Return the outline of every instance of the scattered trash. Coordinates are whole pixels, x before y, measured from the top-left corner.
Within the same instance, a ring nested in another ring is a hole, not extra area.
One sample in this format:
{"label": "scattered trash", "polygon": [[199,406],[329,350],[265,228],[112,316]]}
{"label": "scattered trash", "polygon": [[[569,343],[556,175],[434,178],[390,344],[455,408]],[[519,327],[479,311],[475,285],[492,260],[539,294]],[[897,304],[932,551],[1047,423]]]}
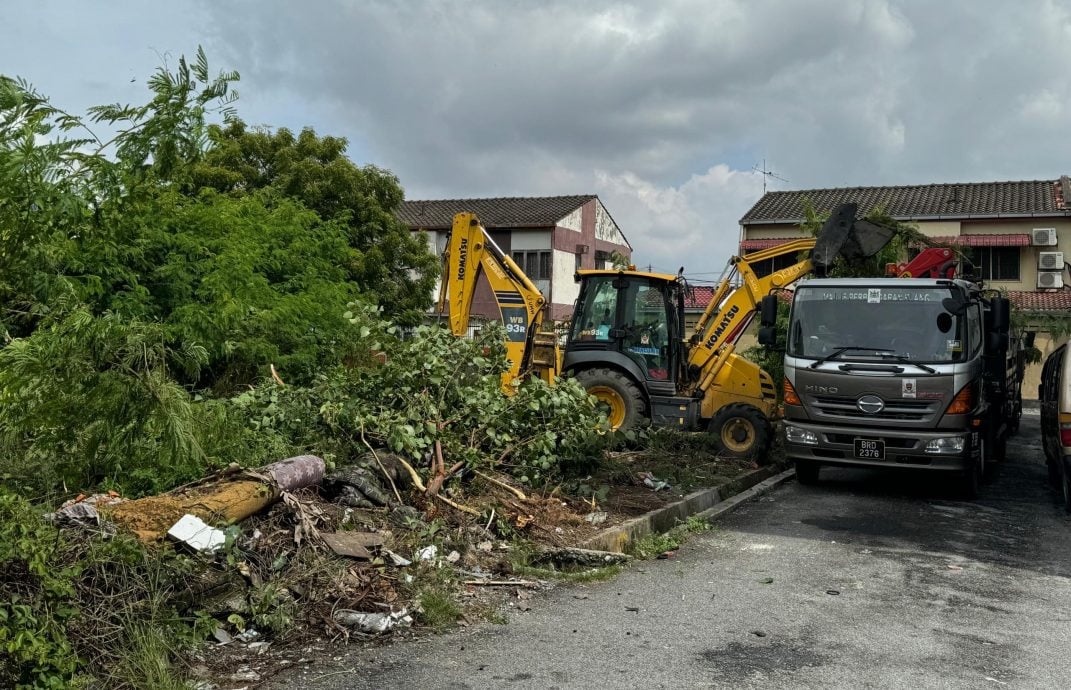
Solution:
{"label": "scattered trash", "polygon": [[450,563],[456,563],[460,560],[461,556],[459,552],[454,550],[447,555],[445,560]]}
{"label": "scattered trash", "polygon": [[630,561],[632,557],[623,553],[568,547],[560,547],[556,548],[548,548],[533,556],[531,562],[535,564],[550,562],[560,565],[581,565],[593,567],[602,567],[612,564],[622,563]]}
{"label": "scattered trash", "polygon": [[244,643],[250,643],[260,637],[260,632],[251,627],[246,629],[234,636],[234,639]]}
{"label": "scattered trash", "polygon": [[627,612],[633,612],[637,613],[641,610],[639,609],[641,608],[632,606],[627,606],[623,609]]}
{"label": "scattered trash", "polygon": [[438,549],[436,545],[429,545],[419,550],[416,555],[417,560],[424,561],[432,561],[438,556]]}
{"label": "scattered trash", "polygon": [[759,630],[756,630],[751,632],[751,634],[757,637],[763,638],[767,636],[768,635],[764,632]]}
{"label": "scattered trash", "polygon": [[190,514],[185,514],[167,530],[167,535],[174,540],[183,543],[195,551],[212,553],[225,544],[227,535],[221,530],[211,527],[198,517]]}
{"label": "scattered trash", "polygon": [[351,532],[337,532],[335,533],[321,533],[320,535],[323,540],[337,555],[366,560],[370,560],[374,557],[369,549],[383,545],[383,536],[375,533]]}
{"label": "scattered trash", "polygon": [[828,589],[830,590],[826,590],[826,594],[833,596],[837,596],[841,593],[837,590],[833,589]]}
{"label": "scattered trash", "polygon": [[676,552],[675,550],[669,550],[661,553],[656,556],[656,559],[660,560],[664,560],[672,558],[675,556]]}
{"label": "scattered trash", "polygon": [[608,518],[608,513],[604,511],[597,511],[587,514],[584,519],[593,525],[603,524]]}
{"label": "scattered trash", "polygon": [[43,519],[59,527],[94,527],[102,524],[97,508],[120,503],[126,500],[113,491],[96,494],[87,497],[83,494],[62,504],[55,512],[45,514]]}
{"label": "scattered trash", "polygon": [[490,541],[484,541],[476,544],[476,549],[483,552],[491,552],[493,548],[493,543]]}
{"label": "scattered trash", "polygon": [[762,584],[772,584],[774,581],[774,579],[769,577],[758,581]]}
{"label": "scattered trash", "polygon": [[951,564],[950,564],[946,566],[949,570],[956,571],[961,571],[963,570],[962,566]]}
{"label": "scattered trash", "polygon": [[642,480],[644,485],[657,492],[657,491],[671,488],[671,485],[666,481],[657,479],[651,472],[643,472],[638,475]]}
{"label": "scattered trash", "polygon": [[218,641],[220,645],[225,645],[230,643],[233,641],[233,637],[222,627],[218,627],[213,631],[212,636]]}
{"label": "scattered trash", "polygon": [[235,673],[230,676],[230,680],[240,682],[246,681],[251,682],[259,681],[261,677],[260,674],[246,666],[242,666]]}
{"label": "scattered trash", "polygon": [[572,598],[579,600],[584,600],[589,599],[589,595],[585,594],[575,594]]}
{"label": "scattered trash", "polygon": [[412,561],[411,561],[388,549],[383,549],[382,553],[388,557],[393,565],[397,567],[403,567],[411,565]]}
{"label": "scattered trash", "polygon": [[267,641],[256,641],[256,642],[247,643],[246,647],[248,650],[256,652],[258,655],[266,652],[272,643]]}
{"label": "scattered trash", "polygon": [[382,479],[383,475],[378,468],[363,466],[347,466],[335,470],[325,477],[322,484],[324,495],[331,500],[341,505],[357,508],[370,509],[397,504],[397,502],[391,494],[391,489],[383,484]]}
{"label": "scattered trash", "polygon": [[362,632],[376,634],[386,632],[396,627],[407,627],[411,625],[413,620],[406,609],[388,614],[360,612],[347,609],[338,609],[332,614],[332,618],[340,624],[357,629]]}
{"label": "scattered trash", "polygon": [[462,583],[469,586],[518,586],[535,588],[540,586],[538,582],[522,580],[466,580]]}

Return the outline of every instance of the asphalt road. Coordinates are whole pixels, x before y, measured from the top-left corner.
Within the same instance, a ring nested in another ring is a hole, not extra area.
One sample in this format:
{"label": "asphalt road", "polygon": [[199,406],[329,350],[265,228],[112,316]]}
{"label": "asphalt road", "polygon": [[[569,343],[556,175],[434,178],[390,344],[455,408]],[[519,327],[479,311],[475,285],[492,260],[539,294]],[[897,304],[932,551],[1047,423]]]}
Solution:
{"label": "asphalt road", "polygon": [[671,560],[641,563],[611,582],[558,588],[533,600],[530,613],[513,613],[507,625],[485,625],[449,636],[350,652],[331,668],[296,669],[276,679],[277,687],[356,688],[468,688],[765,687],[1061,688],[1071,686],[1071,522],[1046,486],[1036,416],[1028,416],[998,477],[975,503],[956,501],[952,484],[936,485],[927,474],[892,475],[868,471],[824,469],[821,485],[807,488],[791,482],[721,519],[714,531],[695,538]]}

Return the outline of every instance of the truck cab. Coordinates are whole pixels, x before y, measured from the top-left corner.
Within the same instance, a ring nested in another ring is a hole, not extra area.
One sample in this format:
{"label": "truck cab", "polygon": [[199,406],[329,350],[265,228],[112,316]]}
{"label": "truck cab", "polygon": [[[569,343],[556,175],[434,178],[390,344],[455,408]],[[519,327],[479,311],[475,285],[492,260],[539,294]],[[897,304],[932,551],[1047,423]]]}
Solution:
{"label": "truck cab", "polygon": [[974,497],[987,462],[1003,457],[1005,439],[1011,431],[1009,392],[1019,390],[1007,379],[1008,307],[1004,298],[983,299],[977,285],[963,280],[892,278],[808,279],[794,290],[785,361],[783,433],[787,457],[795,461],[799,480],[806,483],[816,482],[821,465],[912,468],[960,474],[965,493]]}

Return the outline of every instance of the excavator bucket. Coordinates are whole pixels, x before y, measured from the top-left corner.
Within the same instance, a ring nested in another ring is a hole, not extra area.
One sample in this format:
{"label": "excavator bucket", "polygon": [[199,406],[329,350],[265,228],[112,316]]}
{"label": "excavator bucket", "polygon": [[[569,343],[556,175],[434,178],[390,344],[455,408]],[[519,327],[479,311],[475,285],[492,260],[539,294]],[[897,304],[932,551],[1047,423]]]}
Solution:
{"label": "excavator bucket", "polygon": [[891,239],[895,231],[891,228],[882,226],[863,220],[856,220],[857,203],[846,203],[837,207],[818,233],[815,246],[811,253],[812,263],[819,274],[823,274],[832,264],[836,256],[842,256],[849,261],[870,257],[878,253]]}

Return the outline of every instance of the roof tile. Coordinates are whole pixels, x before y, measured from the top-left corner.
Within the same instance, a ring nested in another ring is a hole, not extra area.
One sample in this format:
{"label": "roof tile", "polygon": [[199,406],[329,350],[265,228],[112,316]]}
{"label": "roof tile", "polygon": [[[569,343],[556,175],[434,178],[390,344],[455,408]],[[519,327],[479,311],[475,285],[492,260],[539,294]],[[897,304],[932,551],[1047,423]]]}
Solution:
{"label": "roof tile", "polygon": [[596,199],[597,195],[573,195],[571,196],[486,198],[474,199],[426,200],[404,201],[396,213],[397,217],[411,228],[434,229],[451,228],[453,216],[460,212],[474,212],[486,228],[553,227],[559,221],[592,199]]}
{"label": "roof tile", "polygon": [[804,218],[803,201],[809,198],[818,212],[829,212],[841,203],[854,202],[859,205],[859,214],[863,215],[882,205],[891,217],[902,220],[938,217],[953,218],[1032,214],[1062,216],[1071,214],[1062,193],[1060,180],[936,184],[926,185],[840,188],[768,192],[741,218],[741,225],[776,222],[799,222]]}
{"label": "roof tile", "polygon": [[1067,313],[1071,312],[1071,290],[1066,290],[1055,292],[1015,291],[1008,291],[1008,297],[1015,308],[1026,311],[1050,311]]}

